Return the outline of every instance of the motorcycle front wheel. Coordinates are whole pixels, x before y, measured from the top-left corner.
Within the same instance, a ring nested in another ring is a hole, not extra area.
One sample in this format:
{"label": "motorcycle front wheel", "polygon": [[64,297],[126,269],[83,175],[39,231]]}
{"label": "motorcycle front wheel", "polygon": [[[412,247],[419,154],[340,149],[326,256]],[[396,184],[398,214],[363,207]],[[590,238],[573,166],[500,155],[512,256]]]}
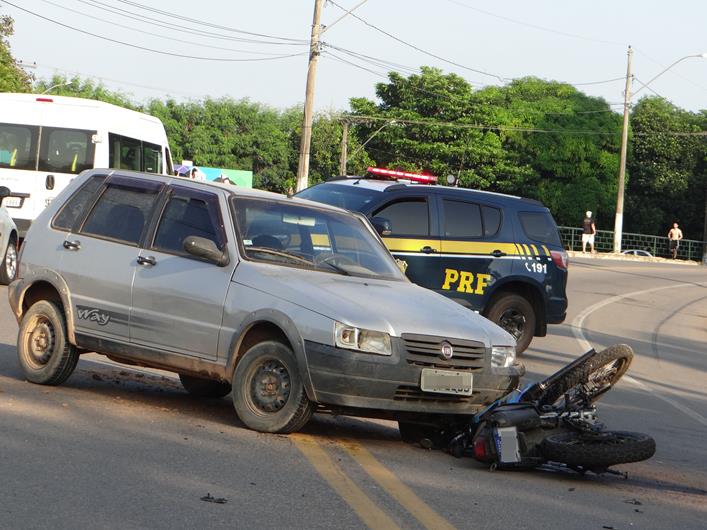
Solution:
{"label": "motorcycle front wheel", "polygon": [[595,401],[601,395],[610,389],[625,373],[630,365],[633,358],[633,351],[628,345],[618,344],[607,348],[590,356],[585,360],[571,369],[562,377],[549,385],[538,399],[538,405],[556,405],[558,401],[567,395],[571,401],[580,397],[588,399],[590,403]]}
{"label": "motorcycle front wheel", "polygon": [[567,432],[548,436],[541,444],[541,452],[544,458],[548,460],[587,470],[603,470],[614,465],[646,460],[654,455],[656,448],[655,441],[648,435],[641,433],[618,431],[606,431],[597,435],[575,432]]}

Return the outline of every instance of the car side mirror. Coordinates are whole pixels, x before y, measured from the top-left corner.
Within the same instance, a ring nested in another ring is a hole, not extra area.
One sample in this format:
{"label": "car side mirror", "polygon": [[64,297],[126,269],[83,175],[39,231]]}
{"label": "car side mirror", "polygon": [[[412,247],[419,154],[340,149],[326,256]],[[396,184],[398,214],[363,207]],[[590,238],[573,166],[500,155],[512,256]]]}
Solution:
{"label": "car side mirror", "polygon": [[7,197],[11,195],[10,189],[5,186],[0,186],[0,205],[2,204],[2,200]]}
{"label": "car side mirror", "polygon": [[390,221],[386,218],[376,216],[371,219],[371,223],[378,234],[383,237],[388,236],[392,234],[392,229]]}
{"label": "car side mirror", "polygon": [[183,247],[186,252],[192,255],[209,261],[221,267],[227,266],[230,260],[226,250],[221,251],[212,240],[197,236],[188,236],[183,243]]}

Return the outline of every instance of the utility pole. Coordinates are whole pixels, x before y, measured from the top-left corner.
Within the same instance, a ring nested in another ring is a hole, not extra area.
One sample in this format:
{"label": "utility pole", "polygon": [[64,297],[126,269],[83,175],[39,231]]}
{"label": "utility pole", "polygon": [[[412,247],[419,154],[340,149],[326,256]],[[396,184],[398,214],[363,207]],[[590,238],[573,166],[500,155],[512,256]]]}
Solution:
{"label": "utility pole", "polygon": [[628,55],[626,81],[624,96],[624,108],[621,149],[620,154],[620,163],[616,213],[614,229],[614,242],[613,249],[614,253],[620,253],[622,244],[623,213],[624,209],[624,197],[625,177],[627,150],[630,100],[631,96],[632,68],[632,62],[633,50],[629,45],[627,55]]}
{"label": "utility pole", "polygon": [[347,174],[347,157],[348,135],[348,128],[349,124],[347,120],[344,120],[342,124],[342,133],[341,146],[340,161],[339,174],[343,176]]}
{"label": "utility pole", "polygon": [[306,188],[308,184],[309,162],[313,115],[313,109],[317,64],[320,53],[320,26],[321,14],[324,0],[315,0],[313,19],[311,34],[309,61],[306,84],[304,111],[296,186],[296,192]]}

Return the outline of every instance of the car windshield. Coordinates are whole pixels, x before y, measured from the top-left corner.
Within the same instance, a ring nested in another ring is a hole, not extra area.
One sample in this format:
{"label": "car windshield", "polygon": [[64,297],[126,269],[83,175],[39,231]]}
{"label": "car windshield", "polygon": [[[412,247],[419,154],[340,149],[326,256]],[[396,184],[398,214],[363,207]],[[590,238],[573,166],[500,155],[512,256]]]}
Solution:
{"label": "car windshield", "polygon": [[353,211],[362,211],[368,204],[379,196],[381,192],[374,190],[353,185],[332,182],[330,183],[323,183],[306,189],[298,193],[297,197],[315,201],[336,206]]}
{"label": "car windshield", "polygon": [[276,200],[235,198],[232,202],[239,238],[244,255],[248,259],[345,275],[394,280],[402,280],[403,276],[392,257],[363,220],[353,215]]}

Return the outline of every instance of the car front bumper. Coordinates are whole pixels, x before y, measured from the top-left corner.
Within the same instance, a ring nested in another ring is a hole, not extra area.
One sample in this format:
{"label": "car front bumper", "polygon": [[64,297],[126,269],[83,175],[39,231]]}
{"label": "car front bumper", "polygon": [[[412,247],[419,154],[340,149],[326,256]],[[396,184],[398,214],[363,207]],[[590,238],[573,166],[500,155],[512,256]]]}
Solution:
{"label": "car front bumper", "polygon": [[[470,370],[473,375],[473,394],[469,396],[424,392],[420,389],[421,373],[424,368],[431,367],[443,370],[455,370],[453,361],[434,360],[434,366],[421,364],[412,361],[403,341],[393,337],[393,352],[390,357],[342,349],[305,340],[305,351],[314,393],[314,400],[319,404],[337,407],[406,413],[449,414],[473,414],[516,387],[525,370],[521,363],[505,369],[492,369],[486,366],[475,370]],[[483,362],[488,365],[488,354]]]}

